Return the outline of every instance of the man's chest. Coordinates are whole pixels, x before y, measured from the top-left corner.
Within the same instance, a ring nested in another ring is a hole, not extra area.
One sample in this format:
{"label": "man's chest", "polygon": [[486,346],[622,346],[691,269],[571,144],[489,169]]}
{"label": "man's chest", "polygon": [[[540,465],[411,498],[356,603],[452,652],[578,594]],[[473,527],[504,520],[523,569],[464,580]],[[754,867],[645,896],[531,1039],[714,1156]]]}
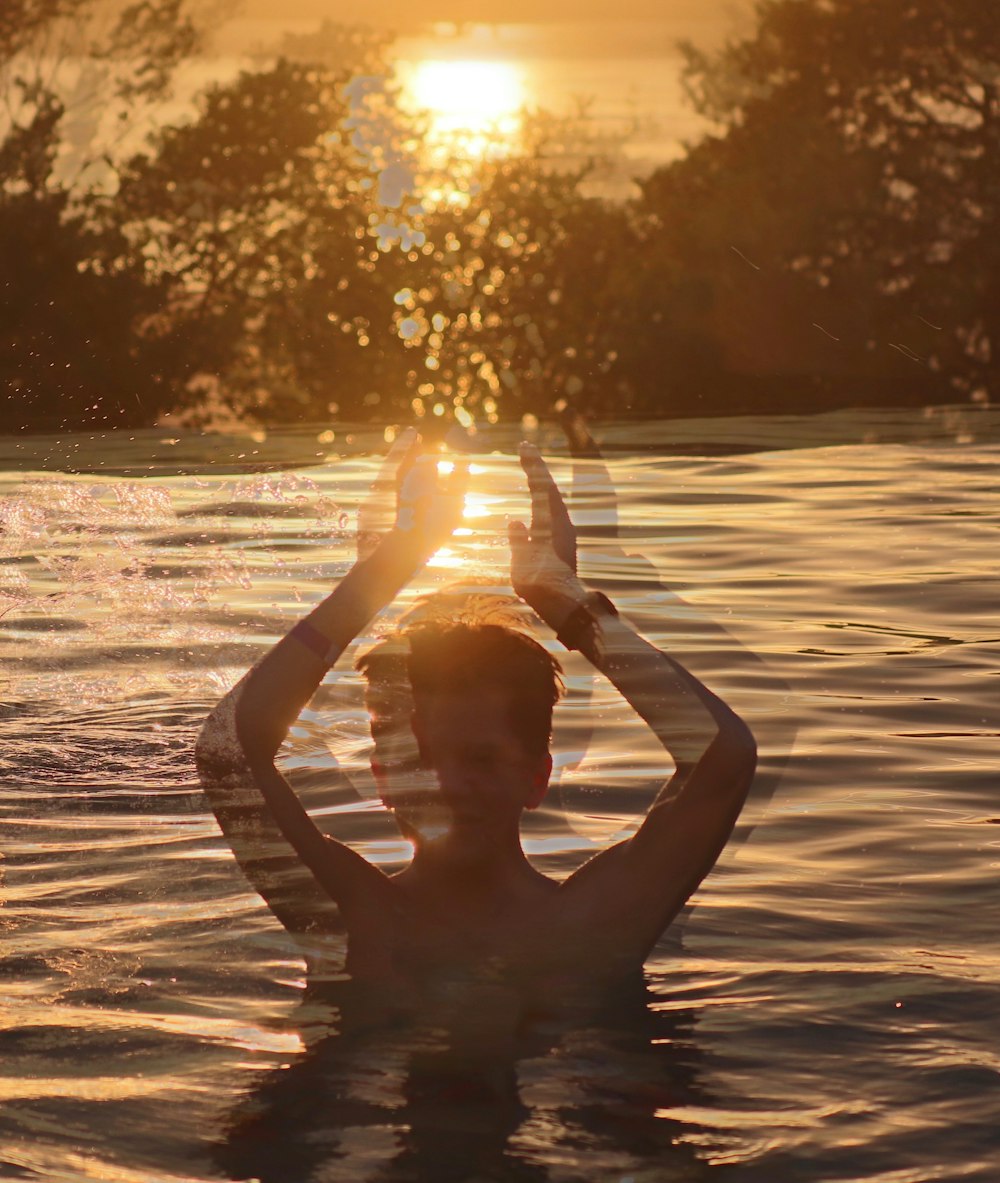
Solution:
{"label": "man's chest", "polygon": [[354,974],[421,980],[440,980],[450,977],[516,982],[569,969],[579,961],[585,941],[570,918],[563,916],[549,892],[515,907],[490,908],[436,903],[401,895],[394,907],[376,916],[362,916],[348,923],[348,968]]}

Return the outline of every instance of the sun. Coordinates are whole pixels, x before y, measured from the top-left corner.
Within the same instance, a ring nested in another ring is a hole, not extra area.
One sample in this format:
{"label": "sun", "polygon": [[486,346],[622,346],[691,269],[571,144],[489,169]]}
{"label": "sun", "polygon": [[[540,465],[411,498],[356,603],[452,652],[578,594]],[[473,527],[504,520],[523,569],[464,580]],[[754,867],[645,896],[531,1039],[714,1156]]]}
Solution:
{"label": "sun", "polygon": [[522,71],[512,63],[476,60],[425,60],[416,66],[406,86],[415,106],[429,113],[431,120],[431,136],[437,140],[458,139],[475,155],[484,155],[491,144],[508,140],[518,133],[520,126],[520,112],[525,103],[525,89]]}

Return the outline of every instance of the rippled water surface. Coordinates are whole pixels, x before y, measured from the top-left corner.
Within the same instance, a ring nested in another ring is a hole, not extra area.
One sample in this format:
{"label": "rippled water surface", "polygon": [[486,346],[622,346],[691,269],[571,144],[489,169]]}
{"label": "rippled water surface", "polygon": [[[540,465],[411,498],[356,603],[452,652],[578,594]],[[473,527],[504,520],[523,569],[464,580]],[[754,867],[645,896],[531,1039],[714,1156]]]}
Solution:
{"label": "rippled water surface", "polygon": [[[0,445],[0,652],[6,677],[0,709],[0,933],[0,1178],[62,1181],[285,1180],[737,1181],[917,1181],[1000,1180],[998,669],[998,416],[987,411],[611,427],[604,432],[620,527],[615,538],[608,503],[587,501],[601,473],[570,461],[559,438],[544,435],[563,485],[576,488],[584,570],[659,644],[678,654],[747,718],[760,738],[762,769],[737,839],[648,965],[648,997],[629,1026],[564,1031],[546,1047],[511,1056],[481,1088],[401,1032],[349,1039],[338,1034],[336,1012],[303,1000],[303,968],[294,946],[242,879],[196,784],[191,742],[207,710],[257,656],[330,587],[353,558],[355,511],[376,469],[381,440],[361,434],[319,446],[314,435],[265,440],[17,440]],[[661,751],[606,687],[573,663],[556,731],[558,783],[525,837],[537,865],[558,876],[636,824],[665,769]],[[373,795],[359,682],[347,664],[333,673],[292,735],[283,763],[328,828],[387,866],[405,851]],[[413,590],[471,572],[504,578],[503,517],[525,508],[509,437],[498,436],[476,460],[470,527]]]}

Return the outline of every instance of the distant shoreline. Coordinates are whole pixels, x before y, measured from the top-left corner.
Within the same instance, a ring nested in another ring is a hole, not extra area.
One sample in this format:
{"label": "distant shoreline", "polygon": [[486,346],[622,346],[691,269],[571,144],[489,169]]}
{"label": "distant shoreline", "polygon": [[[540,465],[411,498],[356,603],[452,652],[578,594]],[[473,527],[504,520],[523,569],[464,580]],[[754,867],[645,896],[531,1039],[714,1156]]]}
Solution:
{"label": "distant shoreline", "polygon": [[[384,427],[378,424],[315,424],[240,431],[182,431],[168,427],[0,436],[0,474],[24,471],[87,474],[127,478],[214,473],[246,473],[317,467],[351,456],[385,451]],[[1000,440],[1000,408],[969,403],[921,407],[855,407],[804,414],[740,415],[652,419],[648,416],[592,421],[593,430],[607,456],[650,453],[679,456],[720,456],[802,448],[915,444],[959,444]],[[528,435],[560,455],[565,438],[554,420],[529,431],[516,422],[496,425],[481,432],[482,451],[515,454],[518,441]],[[332,425],[335,439],[321,445],[319,435],[327,435]]]}
{"label": "distant shoreline", "polygon": [[[544,46],[548,58],[645,58],[675,55],[678,42],[690,40],[704,47],[719,43],[739,26],[740,21],[689,21],[660,19],[589,21],[540,21],[507,19],[501,22],[434,20],[422,15],[419,20],[381,21],[370,19],[366,10],[365,20],[357,23],[393,37],[398,41],[434,39],[444,45],[459,46],[468,55],[505,59],[517,57],[533,47]],[[293,11],[279,18],[242,16],[226,22],[207,37],[211,56],[244,53],[277,40],[286,34],[309,35],[326,23],[340,23],[325,13],[303,18]]]}
{"label": "distant shoreline", "polygon": [[669,14],[665,13],[663,0],[504,0],[502,21],[491,20],[488,4],[437,0],[416,7],[405,0],[367,0],[360,21],[354,13],[334,10],[327,0],[285,0],[278,18],[271,0],[244,0],[240,22],[316,25],[325,20],[347,24],[356,23],[387,30],[410,33],[424,31],[434,25],[472,26],[477,25],[549,25],[562,28],[600,26],[606,30],[631,24],[675,28],[677,36],[720,39],[736,25],[748,19],[754,0],[672,0]]}

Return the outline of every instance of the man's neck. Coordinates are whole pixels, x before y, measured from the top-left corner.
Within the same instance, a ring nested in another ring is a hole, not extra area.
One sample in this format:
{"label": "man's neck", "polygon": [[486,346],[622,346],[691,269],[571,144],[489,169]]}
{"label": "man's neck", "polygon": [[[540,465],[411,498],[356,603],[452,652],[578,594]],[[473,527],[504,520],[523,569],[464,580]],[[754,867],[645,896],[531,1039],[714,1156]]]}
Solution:
{"label": "man's neck", "polygon": [[518,841],[485,849],[471,849],[457,838],[453,843],[445,839],[417,847],[411,866],[398,877],[411,889],[429,901],[439,901],[462,910],[477,910],[516,901],[523,891],[529,890],[544,879],[528,862]]}

